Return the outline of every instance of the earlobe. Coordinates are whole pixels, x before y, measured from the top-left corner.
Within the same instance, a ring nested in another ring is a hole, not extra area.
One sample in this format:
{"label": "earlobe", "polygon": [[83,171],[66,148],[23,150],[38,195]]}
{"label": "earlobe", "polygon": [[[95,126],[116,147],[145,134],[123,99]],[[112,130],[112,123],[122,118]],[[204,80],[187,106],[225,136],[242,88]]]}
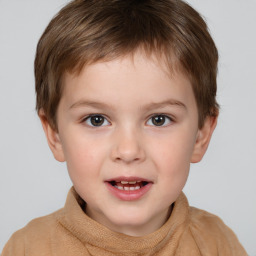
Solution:
{"label": "earlobe", "polygon": [[47,119],[45,115],[43,110],[40,110],[39,113],[39,117],[41,121],[43,127],[47,140],[49,146],[54,156],[54,157],[57,161],[64,162],[65,160],[62,145],[58,132],[52,128]]}
{"label": "earlobe", "polygon": [[196,163],[200,161],[203,157],[208,147],[209,143],[211,139],[212,134],[217,124],[217,117],[218,116],[214,117],[210,116],[212,117],[207,117],[203,126],[198,132],[196,141],[191,159],[191,163]]}

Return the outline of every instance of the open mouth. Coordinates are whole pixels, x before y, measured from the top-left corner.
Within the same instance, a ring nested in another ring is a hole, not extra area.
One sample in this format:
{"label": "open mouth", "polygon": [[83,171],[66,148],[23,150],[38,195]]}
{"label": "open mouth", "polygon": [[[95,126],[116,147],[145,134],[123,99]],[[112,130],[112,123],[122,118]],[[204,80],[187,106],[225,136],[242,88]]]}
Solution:
{"label": "open mouth", "polygon": [[126,201],[132,201],[141,199],[145,195],[150,191],[154,182],[140,177],[115,177],[117,178],[110,179],[105,181],[107,187],[111,194],[121,200]]}
{"label": "open mouth", "polygon": [[112,180],[114,181],[109,181],[109,182],[111,185],[119,190],[129,191],[133,191],[138,190],[150,183],[146,181],[116,181]]}

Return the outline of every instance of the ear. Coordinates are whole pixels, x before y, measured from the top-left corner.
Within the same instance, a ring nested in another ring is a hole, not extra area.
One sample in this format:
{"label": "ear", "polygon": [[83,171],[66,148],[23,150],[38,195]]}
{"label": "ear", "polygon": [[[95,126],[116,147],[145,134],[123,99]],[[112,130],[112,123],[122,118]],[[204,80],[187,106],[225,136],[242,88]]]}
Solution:
{"label": "ear", "polygon": [[57,161],[64,162],[65,160],[61,140],[60,140],[58,132],[54,129],[52,128],[47,119],[45,115],[43,110],[40,110],[39,113],[39,117],[41,121],[43,127],[47,140],[49,146],[54,156],[54,157]]}
{"label": "ear", "polygon": [[193,152],[191,159],[191,163],[196,163],[200,161],[203,157],[207,149],[213,132],[217,124],[217,117],[215,117],[209,116],[211,117],[207,117],[202,128],[198,131],[197,137]]}

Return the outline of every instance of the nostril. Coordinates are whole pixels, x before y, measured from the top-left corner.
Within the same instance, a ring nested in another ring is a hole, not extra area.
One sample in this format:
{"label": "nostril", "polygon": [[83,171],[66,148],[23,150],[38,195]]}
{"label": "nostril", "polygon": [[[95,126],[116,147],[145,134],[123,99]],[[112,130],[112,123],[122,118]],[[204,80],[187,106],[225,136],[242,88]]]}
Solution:
{"label": "nostril", "polygon": [[111,157],[114,161],[121,162],[130,163],[135,161],[138,162],[144,159],[145,154],[142,145],[140,145],[139,140],[138,138],[138,140],[132,135],[126,136],[124,135],[120,138],[118,138],[117,142],[114,144],[111,153]]}

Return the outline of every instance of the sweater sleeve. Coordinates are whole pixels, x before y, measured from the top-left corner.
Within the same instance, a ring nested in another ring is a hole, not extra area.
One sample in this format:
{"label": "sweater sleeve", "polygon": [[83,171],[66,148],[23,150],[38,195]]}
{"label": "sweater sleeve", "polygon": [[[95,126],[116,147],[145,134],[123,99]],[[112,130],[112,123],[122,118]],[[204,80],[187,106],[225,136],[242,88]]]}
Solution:
{"label": "sweater sleeve", "polygon": [[6,244],[2,251],[1,256],[25,256],[25,249],[23,237],[21,234],[22,233],[20,230],[14,233]]}

